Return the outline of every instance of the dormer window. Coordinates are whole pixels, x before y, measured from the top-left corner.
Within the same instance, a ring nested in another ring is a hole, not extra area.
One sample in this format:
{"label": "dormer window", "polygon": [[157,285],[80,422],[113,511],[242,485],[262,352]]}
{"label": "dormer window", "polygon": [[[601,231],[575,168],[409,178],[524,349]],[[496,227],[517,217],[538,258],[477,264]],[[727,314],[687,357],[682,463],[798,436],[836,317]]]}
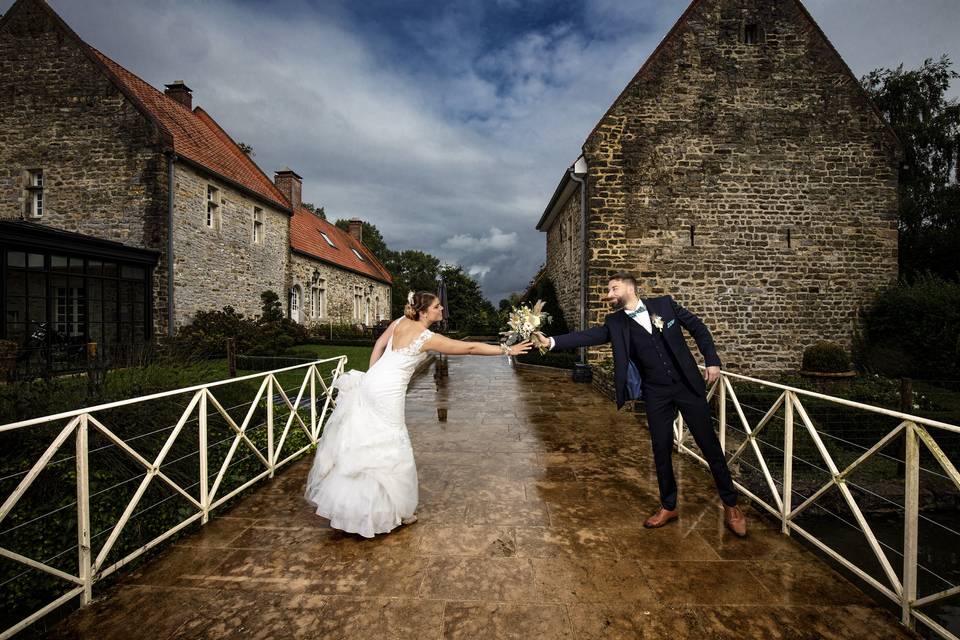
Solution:
{"label": "dormer window", "polygon": [[330,247],[335,248],[337,247],[326,233],[321,231],[320,234]]}
{"label": "dormer window", "polygon": [[365,259],[356,249],[352,249],[353,252],[359,260],[364,261],[365,261]]}

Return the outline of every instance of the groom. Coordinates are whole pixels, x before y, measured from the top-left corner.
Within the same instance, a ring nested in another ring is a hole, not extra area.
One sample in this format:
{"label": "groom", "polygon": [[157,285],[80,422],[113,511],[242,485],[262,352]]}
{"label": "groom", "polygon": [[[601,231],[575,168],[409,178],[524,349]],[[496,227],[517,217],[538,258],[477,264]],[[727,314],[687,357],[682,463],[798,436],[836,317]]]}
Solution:
{"label": "groom", "polygon": [[642,300],[638,297],[636,280],[629,273],[619,273],[609,278],[607,300],[621,309],[607,316],[603,325],[578,332],[548,338],[542,334],[535,334],[540,346],[563,349],[612,343],[617,406],[621,408],[628,398],[644,398],[658,480],[661,508],[643,524],[647,528],[659,528],[677,518],[677,487],[672,465],[673,421],[679,410],[709,466],[724,506],[726,526],[738,537],[746,537],[746,519],[737,505],[737,495],[718,438],[712,427],[705,383],[681,330],[686,329],[694,338],[705,360],[707,381],[712,383],[719,378],[721,364],[709,331],[699,318],[667,296]]}

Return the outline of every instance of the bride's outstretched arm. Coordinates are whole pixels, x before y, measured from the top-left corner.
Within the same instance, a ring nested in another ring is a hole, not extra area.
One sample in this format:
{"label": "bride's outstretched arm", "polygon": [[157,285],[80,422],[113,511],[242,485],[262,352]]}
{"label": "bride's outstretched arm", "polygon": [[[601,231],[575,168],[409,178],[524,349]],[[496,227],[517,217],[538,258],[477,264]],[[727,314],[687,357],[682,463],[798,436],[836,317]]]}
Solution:
{"label": "bride's outstretched arm", "polygon": [[393,321],[378,339],[375,344],[372,351],[368,368],[372,368],[375,363],[380,359],[386,350],[387,344],[394,331],[397,321]]}
{"label": "bride's outstretched arm", "polygon": [[494,356],[508,354],[514,356],[526,353],[533,347],[532,343],[528,341],[515,344],[505,352],[501,346],[478,342],[473,342],[451,339],[439,334],[434,334],[423,346],[423,351],[433,351],[449,355],[473,355]]}

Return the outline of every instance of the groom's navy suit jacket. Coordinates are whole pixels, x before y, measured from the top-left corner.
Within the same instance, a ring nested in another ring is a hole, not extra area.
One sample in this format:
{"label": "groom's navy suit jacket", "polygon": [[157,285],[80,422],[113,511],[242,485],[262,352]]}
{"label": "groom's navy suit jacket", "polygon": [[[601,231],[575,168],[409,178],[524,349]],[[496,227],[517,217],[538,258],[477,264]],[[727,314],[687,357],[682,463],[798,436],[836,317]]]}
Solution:
{"label": "groom's navy suit jacket", "polygon": [[[658,361],[640,362],[642,368],[638,369],[633,360],[641,356],[630,353],[630,324],[637,322],[628,317],[623,309],[607,316],[603,325],[578,332],[554,336],[554,349],[573,348],[611,343],[614,361],[614,377],[617,407],[622,407],[628,399],[639,399],[641,395],[641,373],[645,367],[663,366]],[[694,338],[707,366],[721,366],[710,332],[698,317],[680,305],[670,295],[641,300],[651,316],[658,315],[663,319],[662,339],[679,365],[680,372],[693,388],[705,394],[705,383],[681,330],[685,328]]]}

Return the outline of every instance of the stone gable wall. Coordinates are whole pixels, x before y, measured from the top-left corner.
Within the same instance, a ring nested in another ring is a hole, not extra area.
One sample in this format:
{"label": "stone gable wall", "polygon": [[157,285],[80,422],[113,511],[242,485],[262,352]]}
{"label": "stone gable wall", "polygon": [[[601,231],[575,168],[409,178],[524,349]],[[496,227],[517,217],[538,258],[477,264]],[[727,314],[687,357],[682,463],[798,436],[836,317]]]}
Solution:
{"label": "stone gable wall", "polygon": [[[0,218],[18,218],[26,214],[28,170],[42,169],[44,180],[44,212],[41,218],[24,217],[33,222],[134,247],[161,250],[166,242],[166,159],[157,144],[152,125],[111,83],[98,66],[89,59],[75,40],[65,36],[38,5],[28,4],[19,8],[0,31]],[[159,335],[166,330],[166,264],[162,258],[154,273],[154,329]]]}
{"label": "stone gable wall", "polygon": [[[666,43],[643,77],[633,82],[583,146],[589,170],[589,324],[601,323],[609,308],[603,299],[609,273],[626,268],[639,277],[642,296],[669,293],[702,318],[712,330],[722,359],[730,370],[758,373],[798,367],[803,347],[825,338],[850,348],[860,308],[881,288],[897,278],[897,146],[841,62],[792,0],[708,0],[698,5],[680,31]],[[756,45],[741,42],[746,25],[758,23],[762,40]],[[593,362],[607,356],[603,348],[591,352]]]}

